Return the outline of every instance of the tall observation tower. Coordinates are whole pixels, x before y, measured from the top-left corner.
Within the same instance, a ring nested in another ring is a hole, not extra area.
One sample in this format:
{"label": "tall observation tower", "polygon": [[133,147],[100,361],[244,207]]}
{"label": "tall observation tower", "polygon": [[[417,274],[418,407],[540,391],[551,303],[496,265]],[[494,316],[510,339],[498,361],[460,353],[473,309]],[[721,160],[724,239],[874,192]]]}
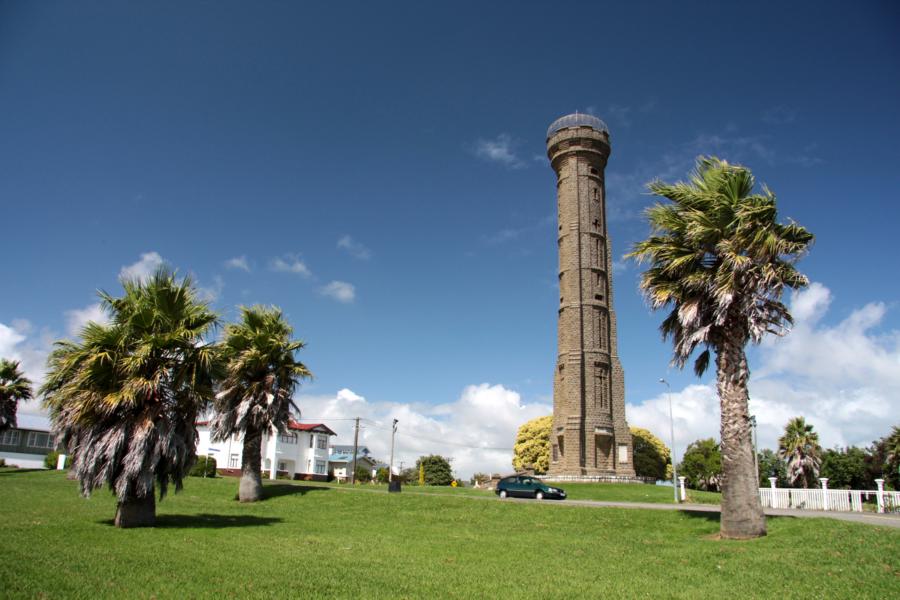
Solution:
{"label": "tall observation tower", "polygon": [[554,406],[549,477],[633,477],[632,442],[625,416],[624,393],[624,374],[617,352],[616,319],[613,307],[611,246],[607,231],[604,171],[610,152],[609,132],[604,122],[594,116],[576,113],[559,118],[550,125],[547,134],[548,157],[557,176],[559,271],[558,355],[554,379]]}

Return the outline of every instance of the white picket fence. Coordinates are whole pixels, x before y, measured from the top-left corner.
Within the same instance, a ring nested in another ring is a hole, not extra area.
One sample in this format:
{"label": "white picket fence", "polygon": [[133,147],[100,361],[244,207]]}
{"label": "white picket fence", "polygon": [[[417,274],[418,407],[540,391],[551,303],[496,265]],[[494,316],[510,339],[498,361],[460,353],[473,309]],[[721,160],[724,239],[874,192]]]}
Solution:
{"label": "white picket fence", "polygon": [[822,479],[822,489],[794,489],[776,488],[773,481],[771,488],[759,488],[761,505],[765,508],[820,510],[854,512],[862,512],[864,502],[871,499],[876,499],[877,512],[900,512],[900,491],[883,491],[883,480],[877,480],[879,490],[835,490],[827,488],[827,479]]}

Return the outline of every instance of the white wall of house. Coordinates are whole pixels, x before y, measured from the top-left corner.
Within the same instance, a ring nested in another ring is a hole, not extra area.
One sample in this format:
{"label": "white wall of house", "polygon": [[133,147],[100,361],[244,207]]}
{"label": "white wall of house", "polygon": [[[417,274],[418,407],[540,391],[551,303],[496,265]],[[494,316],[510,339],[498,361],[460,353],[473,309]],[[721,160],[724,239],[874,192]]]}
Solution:
{"label": "white wall of house", "polygon": [[7,465],[14,465],[24,469],[45,469],[45,455],[8,452],[0,452],[0,458],[4,459]]}
{"label": "white wall of house", "polygon": [[[261,466],[265,474],[271,474],[273,465],[276,471],[286,471],[290,478],[298,474],[312,474],[326,476],[328,467],[328,438],[332,436],[326,433],[291,430],[284,434],[264,435],[262,439]],[[197,448],[198,455],[211,454],[216,460],[218,469],[240,469],[243,450],[243,436],[232,436],[224,442],[211,442],[209,425],[199,425],[198,430],[199,437]]]}

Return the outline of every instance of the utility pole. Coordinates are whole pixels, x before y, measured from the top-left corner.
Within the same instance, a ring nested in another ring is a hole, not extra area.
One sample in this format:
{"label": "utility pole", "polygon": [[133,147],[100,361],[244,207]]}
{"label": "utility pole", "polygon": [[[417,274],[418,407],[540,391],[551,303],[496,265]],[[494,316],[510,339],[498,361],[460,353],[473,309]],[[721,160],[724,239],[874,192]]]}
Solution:
{"label": "utility pole", "polygon": [[398,419],[393,419],[392,431],[391,444],[390,461],[389,466],[389,483],[393,481],[393,468],[394,446],[394,442],[395,436],[397,429]]}
{"label": "utility pole", "polygon": [[355,420],[355,424],[354,443],[352,464],[351,479],[351,483],[355,485],[357,464],[358,445],[359,423],[360,419],[358,416]]}

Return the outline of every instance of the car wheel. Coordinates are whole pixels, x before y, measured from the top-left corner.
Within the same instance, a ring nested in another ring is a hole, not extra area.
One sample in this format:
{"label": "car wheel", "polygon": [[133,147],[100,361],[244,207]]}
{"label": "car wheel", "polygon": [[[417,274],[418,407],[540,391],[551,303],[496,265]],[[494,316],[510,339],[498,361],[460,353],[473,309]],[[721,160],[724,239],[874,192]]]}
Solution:
{"label": "car wheel", "polygon": [[537,491],[535,495],[536,500],[542,500],[544,499],[544,495],[542,491]]}
{"label": "car wheel", "polygon": [[501,490],[499,494],[500,499],[504,499],[508,497],[508,494],[506,490]]}

